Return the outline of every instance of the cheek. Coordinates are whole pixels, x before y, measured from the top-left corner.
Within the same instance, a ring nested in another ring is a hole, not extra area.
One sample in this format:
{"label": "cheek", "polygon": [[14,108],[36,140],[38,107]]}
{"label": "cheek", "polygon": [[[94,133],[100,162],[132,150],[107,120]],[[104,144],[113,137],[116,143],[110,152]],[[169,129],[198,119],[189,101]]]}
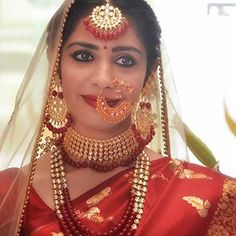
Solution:
{"label": "cheek", "polygon": [[73,67],[69,66],[70,64],[66,59],[62,57],[61,63],[60,74],[62,82],[62,87],[63,91],[64,99],[69,109],[71,110],[72,107],[75,99],[76,93],[76,78],[75,74]]}
{"label": "cheek", "polygon": [[137,71],[138,72],[135,77],[134,79],[133,77],[133,87],[136,94],[137,95],[139,96],[142,91],[144,84],[146,72],[145,68],[143,68]]}
{"label": "cheek", "polygon": [[[81,72],[78,71],[78,66],[76,66],[76,63],[72,62],[70,58],[66,57],[62,57],[61,64],[61,75],[63,92],[66,94],[70,93],[70,91],[72,92],[79,87],[80,83],[81,83],[80,78],[83,76],[81,76]],[[78,76],[79,74],[80,76]]]}

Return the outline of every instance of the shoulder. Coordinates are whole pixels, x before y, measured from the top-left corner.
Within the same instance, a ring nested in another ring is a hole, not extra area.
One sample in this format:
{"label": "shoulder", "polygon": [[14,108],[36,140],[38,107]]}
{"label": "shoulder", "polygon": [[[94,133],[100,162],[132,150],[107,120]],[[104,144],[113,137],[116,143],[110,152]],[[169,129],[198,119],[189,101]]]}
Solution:
{"label": "shoulder", "polygon": [[229,236],[232,235],[236,235],[236,180],[217,171],[206,167],[184,161],[181,161],[177,159],[166,158],[162,158],[159,160],[152,162],[151,171],[150,186],[153,192],[153,198],[165,192],[167,196],[171,196],[172,208],[178,210],[182,209],[185,218],[187,214],[189,220],[194,220],[195,224],[199,221],[199,225],[204,219],[205,225],[205,232],[207,232],[207,236],[225,235]]}
{"label": "shoulder", "polygon": [[182,161],[177,159],[171,159],[169,163],[169,166],[173,173],[181,178],[194,179],[202,179],[215,180],[213,181],[215,184],[220,183],[226,179],[231,179],[231,177],[225,175],[214,169],[203,166],[196,164],[191,163],[186,161]]}
{"label": "shoulder", "polygon": [[[222,195],[226,189],[231,188],[234,190],[231,194],[234,194],[235,198],[236,196],[236,179],[232,178],[221,173],[213,169],[199,165],[190,163],[185,161],[181,161],[176,159],[170,159],[168,166],[169,170],[176,179],[182,180],[182,183],[187,185],[190,189],[193,186],[199,186],[196,190],[200,192],[209,193],[209,195],[217,196],[218,197],[222,196]],[[202,188],[200,188],[201,185]]]}
{"label": "shoulder", "polygon": [[208,213],[209,227],[207,235],[209,236],[222,235],[236,235],[236,227],[235,229],[236,221],[236,179],[232,178],[212,169],[202,166],[190,163],[177,160],[171,160],[169,164],[174,176],[180,180],[181,185],[185,186],[185,190],[183,199],[188,205],[196,206],[197,203],[203,211]]}

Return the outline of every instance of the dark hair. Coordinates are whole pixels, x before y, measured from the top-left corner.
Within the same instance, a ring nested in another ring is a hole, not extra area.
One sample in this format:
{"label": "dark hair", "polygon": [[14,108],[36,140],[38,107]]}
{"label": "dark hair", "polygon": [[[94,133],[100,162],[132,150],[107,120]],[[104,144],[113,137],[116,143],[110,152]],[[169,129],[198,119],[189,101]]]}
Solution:
{"label": "dark hair", "polygon": [[[125,16],[131,20],[134,24],[138,34],[146,50],[147,54],[147,71],[146,78],[148,77],[157,58],[160,57],[160,45],[161,29],[158,22],[155,14],[152,9],[145,0],[111,0],[111,4],[119,8]],[[102,0],[75,0],[75,1],[70,11],[64,28],[63,37],[64,42],[67,40],[79,21],[90,13],[95,6],[102,5],[106,2]]]}

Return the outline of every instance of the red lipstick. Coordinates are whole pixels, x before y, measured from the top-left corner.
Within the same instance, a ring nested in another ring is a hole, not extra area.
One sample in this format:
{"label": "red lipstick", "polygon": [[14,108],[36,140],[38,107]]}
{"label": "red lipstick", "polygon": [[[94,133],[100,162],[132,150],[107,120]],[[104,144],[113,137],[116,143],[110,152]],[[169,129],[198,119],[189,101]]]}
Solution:
{"label": "red lipstick", "polygon": [[84,95],[82,96],[84,100],[86,103],[94,108],[96,108],[97,98],[97,96],[89,95]]}
{"label": "red lipstick", "polygon": [[[82,96],[85,102],[94,108],[96,108],[97,98],[97,96],[91,95],[84,95]],[[108,106],[113,107],[117,105],[120,100],[108,98],[105,98],[108,105]]]}

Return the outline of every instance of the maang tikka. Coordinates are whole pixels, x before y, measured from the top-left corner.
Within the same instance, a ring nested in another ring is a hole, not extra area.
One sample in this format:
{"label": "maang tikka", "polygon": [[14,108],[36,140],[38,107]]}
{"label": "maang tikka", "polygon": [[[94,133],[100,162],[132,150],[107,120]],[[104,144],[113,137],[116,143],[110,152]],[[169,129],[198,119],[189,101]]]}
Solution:
{"label": "maang tikka", "polygon": [[120,36],[126,31],[128,27],[128,23],[127,19],[123,16],[119,8],[115,7],[111,5],[110,4],[109,0],[106,0],[106,4],[104,5],[95,7],[92,12],[88,17],[84,19],[84,23],[88,31],[92,33],[95,37],[104,40],[111,40],[115,39]]}

